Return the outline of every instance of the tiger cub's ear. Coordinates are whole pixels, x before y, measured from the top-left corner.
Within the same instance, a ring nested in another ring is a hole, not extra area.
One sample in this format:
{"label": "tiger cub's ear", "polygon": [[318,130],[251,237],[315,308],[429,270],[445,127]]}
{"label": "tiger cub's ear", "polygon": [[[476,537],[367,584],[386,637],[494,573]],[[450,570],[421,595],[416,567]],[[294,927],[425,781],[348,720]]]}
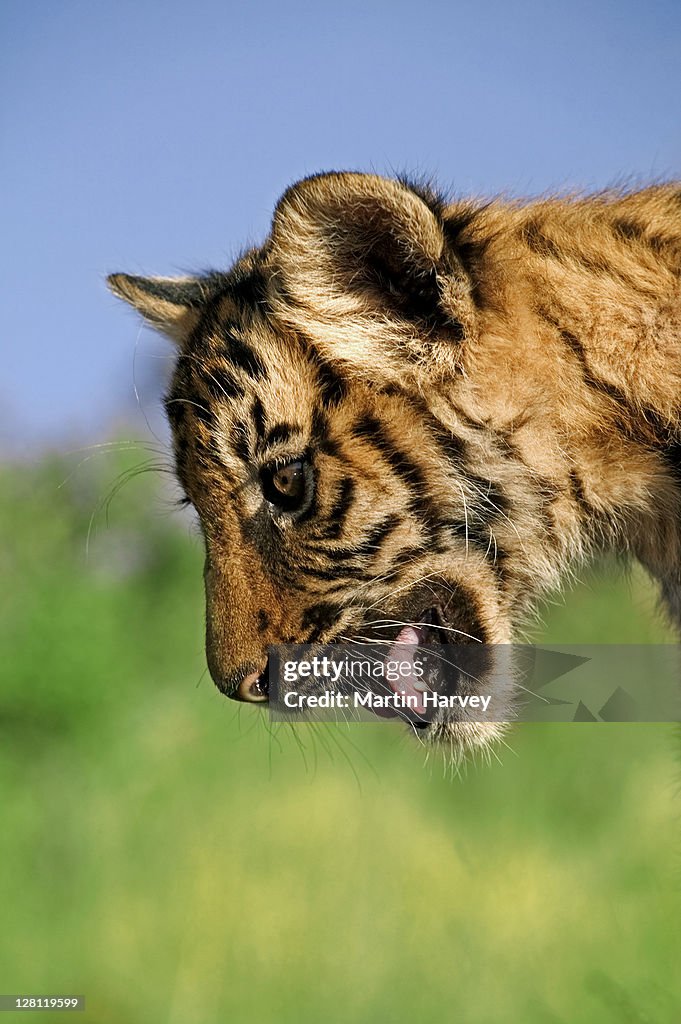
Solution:
{"label": "tiger cub's ear", "polygon": [[295,302],[329,319],[366,313],[392,314],[427,326],[448,323],[456,334],[458,319],[447,298],[453,293],[469,292],[463,269],[456,257],[448,251],[440,215],[441,201],[397,181],[360,173],[329,173],[305,179],[287,190],[275,210],[272,232],[273,249],[286,292]]}
{"label": "tiger cub's ear", "polygon": [[151,326],[164,333],[181,346],[198,323],[202,309],[209,297],[210,290],[205,279],[188,277],[184,278],[141,277],[117,273],[108,276],[107,283],[112,292],[138,310]]}

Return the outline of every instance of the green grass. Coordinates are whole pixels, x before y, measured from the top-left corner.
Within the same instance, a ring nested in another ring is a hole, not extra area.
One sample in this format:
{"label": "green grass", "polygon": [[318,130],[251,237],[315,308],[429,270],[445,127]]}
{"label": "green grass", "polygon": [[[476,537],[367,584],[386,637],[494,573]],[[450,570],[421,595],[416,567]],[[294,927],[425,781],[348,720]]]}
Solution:
{"label": "green grass", "polygon": [[[651,725],[530,725],[518,727],[490,765],[472,765],[458,778],[391,724],[285,728],[273,735],[264,715],[223,700],[204,673],[200,544],[171,517],[149,480],[135,480],[114,500],[108,530],[101,520],[84,558],[88,521],[111,473],[85,467],[59,488],[69,470],[57,460],[0,474],[0,524],[7,542],[0,555],[1,771],[2,833],[0,987],[3,991],[84,993],[89,1007],[81,1019],[99,1024],[250,1022],[461,1021],[469,1024],[678,1023],[681,1003],[679,740],[674,727]],[[654,616],[654,593],[640,576],[607,578],[596,574],[548,612],[541,638],[555,642],[666,641],[671,636]]]}

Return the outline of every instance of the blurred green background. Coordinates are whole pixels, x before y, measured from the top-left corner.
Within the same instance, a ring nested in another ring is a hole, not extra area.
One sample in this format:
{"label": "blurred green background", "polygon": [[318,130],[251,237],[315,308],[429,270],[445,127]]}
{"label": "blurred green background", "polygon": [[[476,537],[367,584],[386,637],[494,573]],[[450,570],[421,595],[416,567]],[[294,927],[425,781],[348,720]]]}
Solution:
{"label": "blurred green background", "polygon": [[[258,709],[240,708],[220,697],[203,668],[201,545],[153,473],[132,479],[113,497],[107,518],[101,505],[115,478],[143,461],[145,452],[113,449],[4,467],[0,472],[0,514],[4,539],[0,559],[2,871],[0,875],[2,992],[84,993],[88,1009],[78,1019],[101,1023],[464,1021],[468,1024],[681,1021],[681,831],[679,823],[680,743],[675,727],[650,724],[518,726],[490,763],[472,764],[458,777],[393,724],[271,729]],[[655,596],[645,580],[600,569],[548,611],[536,639],[558,642],[653,642],[673,639],[654,614]]]}

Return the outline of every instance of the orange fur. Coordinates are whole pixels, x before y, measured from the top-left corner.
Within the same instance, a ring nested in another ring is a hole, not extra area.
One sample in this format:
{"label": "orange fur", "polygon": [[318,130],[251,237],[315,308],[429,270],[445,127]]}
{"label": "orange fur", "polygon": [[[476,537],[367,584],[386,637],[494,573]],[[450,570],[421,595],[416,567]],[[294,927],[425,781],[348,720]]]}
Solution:
{"label": "orange fur", "polygon": [[[175,436],[179,478],[200,516],[206,543],[207,643],[209,665],[217,685],[230,696],[263,667],[268,645],[369,634],[374,620],[414,621],[429,604],[441,607],[452,636],[469,633],[489,642],[507,642],[536,602],[580,560],[606,548],[634,555],[658,578],[668,612],[681,625],[681,186],[670,184],[633,192],[530,202],[445,202],[426,188],[360,174],[328,174],[307,179],[291,187],[277,206],[270,237],[228,271],[176,282],[114,275],[111,288],[177,341],[180,354],[167,405]],[[304,511],[284,513],[264,497],[264,474],[292,459],[304,460],[311,488]],[[496,728],[465,726],[441,716],[429,734],[477,744]]]}

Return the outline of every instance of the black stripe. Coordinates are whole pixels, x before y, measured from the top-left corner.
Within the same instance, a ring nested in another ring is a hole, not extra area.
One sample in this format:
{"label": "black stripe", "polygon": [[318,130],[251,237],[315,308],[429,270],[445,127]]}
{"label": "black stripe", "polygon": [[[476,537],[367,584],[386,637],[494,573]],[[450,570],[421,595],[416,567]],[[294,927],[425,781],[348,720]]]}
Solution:
{"label": "black stripe", "polygon": [[435,443],[446,461],[458,469],[463,468],[467,454],[467,445],[465,440],[450,432],[440,425],[430,413],[433,423],[431,430]]}
{"label": "black stripe", "polygon": [[194,449],[197,460],[205,464],[214,464],[221,465],[221,461],[218,452],[216,451],[211,438],[207,441],[196,435],[193,439]]}
{"label": "black stripe", "polygon": [[189,447],[187,437],[183,435],[180,435],[175,437],[175,462],[177,475],[181,483],[184,483],[186,473],[188,458],[188,449]]}
{"label": "black stripe", "polygon": [[216,290],[207,295],[200,309],[200,315],[185,344],[185,351],[193,355],[188,355],[188,361],[193,371],[196,361],[196,353],[206,354],[213,352],[213,339],[219,335],[220,328],[219,323],[219,309],[225,287],[216,286]]}
{"label": "black stripe", "polygon": [[263,609],[259,609],[257,613],[257,627],[259,632],[262,633],[266,631],[269,627],[270,623],[270,619],[268,613]]}
{"label": "black stripe", "polygon": [[215,425],[215,419],[212,411],[206,407],[201,396],[196,394],[187,394],[184,400],[193,413],[208,430],[212,430]]}
{"label": "black stripe", "polygon": [[583,344],[572,332],[563,328],[557,327],[560,337],[577,358],[581,366],[584,379],[586,384],[622,404],[627,404],[627,400],[623,393],[617,386],[610,383],[593,373],[586,356]]}
{"label": "black stripe", "polygon": [[253,403],[251,411],[251,417],[255,427],[256,432],[259,438],[264,438],[266,429],[264,409],[260,398],[256,397]]}
{"label": "black stripe", "polygon": [[459,629],[475,637],[484,643],[488,638],[478,606],[471,592],[460,583],[448,582],[447,589],[448,598],[443,604],[443,614],[448,624],[455,629]]}
{"label": "black stripe", "polygon": [[576,247],[566,253],[562,251],[556,241],[545,234],[540,224],[535,220],[529,220],[521,230],[521,236],[530,250],[541,256],[550,257],[561,263],[568,261],[574,264],[579,264],[585,269],[593,273],[602,274],[608,273],[615,277],[628,281],[627,276],[607,258],[599,254],[586,252]]}
{"label": "black stripe", "polygon": [[172,393],[174,396],[180,392],[182,388],[187,386],[193,376],[194,360],[187,354],[183,352],[179,354],[176,364],[173,380]]}
{"label": "black stripe", "polygon": [[177,400],[175,394],[168,394],[164,401],[164,406],[167,417],[173,429],[177,431],[184,423],[186,419],[186,408],[183,402]]}
{"label": "black stripe", "polygon": [[328,417],[324,411],[318,407],[315,407],[312,414],[311,431],[313,437],[317,444],[323,444],[328,434],[329,422]]}
{"label": "black stripe", "polygon": [[356,437],[367,441],[374,446],[400,479],[409,487],[422,493],[426,490],[426,480],[420,467],[408,456],[387,436],[381,423],[369,413],[363,417],[352,426],[352,434]]}
{"label": "black stripe", "polygon": [[479,551],[484,555],[494,550],[494,542],[490,533],[490,528],[484,523],[477,523],[469,516],[468,521],[457,519],[449,524],[450,531],[457,537],[462,539]]}
{"label": "black stripe", "polygon": [[248,433],[247,424],[243,421],[236,421],[232,428],[230,438],[232,447],[235,453],[243,462],[248,463],[251,461],[251,452],[248,437]]}
{"label": "black stripe", "polygon": [[319,450],[324,453],[332,457],[339,457],[341,454],[341,448],[339,442],[327,436],[319,445]]}
{"label": "black stripe", "polygon": [[371,581],[371,575],[367,575],[363,569],[345,565],[339,567],[332,570],[325,570],[312,566],[308,566],[301,564],[299,568],[302,574],[321,580],[333,580],[338,581],[356,579]]}
{"label": "black stripe", "polygon": [[267,433],[265,437],[265,441],[266,445],[272,445],[279,442],[287,442],[298,428],[283,422],[274,425]]}
{"label": "black stripe", "polygon": [[582,479],[577,472],[573,470],[569,474],[570,490],[572,495],[584,515],[588,518],[592,517],[594,513],[594,508],[586,496]]}
{"label": "black stripe", "polygon": [[[310,581],[304,577],[300,570],[300,566],[296,565],[288,574],[280,572],[277,568],[277,577],[286,589],[304,595],[304,600],[310,600]],[[356,582],[351,580],[346,581],[338,580],[334,574],[329,581],[331,585],[322,587],[323,597],[331,599],[345,600],[347,596],[356,586]],[[296,643],[300,642],[298,638],[290,643]]]}
{"label": "black stripe", "polygon": [[418,494],[411,498],[408,506],[410,511],[416,518],[428,537],[433,541],[436,537],[443,524],[441,516],[438,509],[426,494]]}
{"label": "black stripe", "polygon": [[681,440],[676,440],[662,449],[662,456],[673,477],[681,486]]}
{"label": "black stripe", "polygon": [[[417,396],[410,395],[406,397],[409,403],[426,422],[433,439],[445,459],[460,469],[466,460],[467,448],[467,442],[444,426],[437,418],[423,399]],[[485,429],[483,425],[471,419],[456,406],[452,402],[452,407],[458,417],[469,427],[477,431]],[[402,393],[400,388],[396,388],[394,393]]]}
{"label": "black stripe", "polygon": [[[478,420],[474,419],[461,408],[456,402],[452,402],[451,406],[457,417],[459,419],[469,428],[478,432],[488,429],[485,423],[481,422]],[[465,443],[462,438],[462,444],[466,444]]]}
{"label": "black stripe", "polygon": [[489,525],[483,522],[477,523],[469,517],[468,524],[458,519],[451,522],[449,528],[452,534],[466,543],[485,558],[487,564],[499,578],[502,582],[506,576],[505,565],[508,559],[508,553],[498,542]]}
{"label": "black stripe", "polygon": [[538,220],[534,219],[530,219],[523,226],[520,233],[521,237],[530,250],[539,255],[552,257],[561,263],[564,259],[564,255],[555,241],[549,238],[544,232]]}
{"label": "black stripe", "polygon": [[612,222],[613,231],[618,234],[629,240],[641,240],[645,234],[647,230],[645,226],[627,219],[619,218]]}
{"label": "black stripe", "polygon": [[648,408],[638,409],[623,389],[597,375],[590,367],[583,345],[576,336],[569,331],[559,326],[557,321],[547,311],[539,309],[539,313],[547,322],[557,330],[560,336],[576,357],[580,365],[584,382],[587,387],[608,399],[617,407],[618,415],[615,423],[622,434],[630,440],[654,449],[662,449],[662,456],[667,460],[667,449],[675,450],[677,442],[670,438],[670,426],[656,409]]}
{"label": "black stripe", "polygon": [[365,538],[355,549],[356,555],[360,556],[370,554],[377,553],[380,547],[390,534],[394,532],[401,524],[402,520],[400,516],[396,514],[390,514],[373,526],[369,531]]}
{"label": "black stripe", "polygon": [[498,578],[503,582],[512,572],[512,566],[509,566],[510,554],[506,549],[497,543],[496,547],[493,540],[489,554],[488,561]]}
{"label": "black stripe", "polygon": [[373,526],[362,542],[355,546],[342,548],[319,544],[309,546],[314,550],[322,552],[337,560],[351,560],[355,558],[376,554],[387,537],[401,525],[402,521],[400,515],[392,514],[386,517]]}
{"label": "black stripe", "polygon": [[396,474],[412,492],[408,508],[431,537],[435,536],[442,525],[439,512],[428,494],[426,478],[420,466],[394,444],[384,431],[382,424],[371,415],[366,415],[351,428],[354,436],[366,440],[374,446]]}
{"label": "black stripe", "polygon": [[[618,409],[617,425],[623,435],[636,442],[650,446],[664,443],[664,439],[670,432],[656,410],[647,408],[640,410],[633,404],[623,389],[599,376],[590,367],[582,344],[571,332],[559,329],[562,339],[571,349],[580,363],[584,382],[587,387],[610,400]],[[646,430],[644,424],[651,429]]]}
{"label": "black stripe", "polygon": [[339,491],[326,517],[326,526],[323,532],[322,536],[329,539],[338,539],[341,535],[348,515],[354,501],[355,483],[352,478],[346,477],[341,480]]}
{"label": "black stripe", "polygon": [[509,512],[512,507],[511,502],[498,483],[478,476],[470,472],[466,472],[466,477],[469,482],[476,490],[475,500],[481,502],[491,510],[490,516],[485,515],[486,509],[477,509],[479,515],[486,521],[490,521]]}
{"label": "black stripe", "polygon": [[407,547],[400,550],[393,558],[391,562],[391,580],[396,569],[401,568],[403,569],[409,566],[418,559],[432,553],[432,548],[430,544],[426,546],[422,545]]}
{"label": "black stripe", "polygon": [[541,306],[536,311],[548,324],[556,330],[563,341],[576,357],[581,368],[585,384],[610,398],[617,403],[626,407],[629,413],[634,412],[629,405],[628,398],[622,390],[594,373],[588,362],[583,344],[575,334],[563,327],[553,314]]}
{"label": "black stripe", "polygon": [[249,376],[257,380],[261,379],[267,376],[264,362],[258,353],[245,342],[234,335],[225,327],[222,332],[222,339],[225,345],[223,352],[226,359],[234,366],[240,369]]}
{"label": "black stripe", "polygon": [[237,268],[232,274],[228,287],[229,294],[232,299],[242,305],[251,308],[257,307],[261,308],[267,304],[267,281],[261,270],[257,268],[248,270]]}
{"label": "black stripe", "polygon": [[557,535],[554,504],[548,502],[544,502],[536,509],[536,513],[543,523],[545,539],[549,541],[553,547],[560,547],[559,539]]}
{"label": "black stripe", "polygon": [[246,390],[226,368],[217,365],[203,368],[202,382],[213,398],[218,401],[235,398],[242,398]]}
{"label": "black stripe", "polygon": [[569,262],[579,265],[591,273],[602,274],[608,273],[615,277],[622,278],[628,280],[618,267],[613,265],[611,261],[599,254],[586,252],[576,247],[566,253],[562,251],[554,239],[549,238],[541,229],[539,225],[530,221],[522,230],[522,237],[531,250],[539,255],[552,258],[561,263]]}
{"label": "black stripe", "polygon": [[[325,629],[329,629],[336,625],[344,611],[344,606],[329,602],[321,602],[311,607],[306,608],[303,614],[301,624],[301,630],[305,630],[313,626],[321,630]],[[310,643],[310,638],[306,641]]]}
{"label": "black stripe", "polygon": [[344,379],[333,365],[315,352],[312,356],[312,360],[315,367],[317,378],[317,384],[323,400],[328,405],[338,405],[346,395],[346,384]]}
{"label": "black stripe", "polygon": [[613,222],[613,229],[620,237],[630,241],[637,241],[647,246],[656,252],[658,252],[668,245],[676,243],[673,237],[668,237],[658,234],[650,234],[647,226],[627,219],[618,219]]}

